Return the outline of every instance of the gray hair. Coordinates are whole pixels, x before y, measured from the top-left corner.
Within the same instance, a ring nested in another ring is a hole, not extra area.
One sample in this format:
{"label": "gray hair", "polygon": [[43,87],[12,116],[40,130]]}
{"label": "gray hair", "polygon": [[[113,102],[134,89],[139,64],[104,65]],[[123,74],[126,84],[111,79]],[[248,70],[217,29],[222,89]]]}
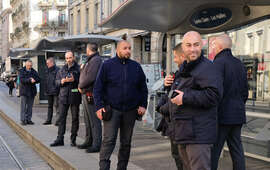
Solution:
{"label": "gray hair", "polygon": [[53,57],[50,57],[46,60],[52,62],[54,65],[55,63],[55,61]]}

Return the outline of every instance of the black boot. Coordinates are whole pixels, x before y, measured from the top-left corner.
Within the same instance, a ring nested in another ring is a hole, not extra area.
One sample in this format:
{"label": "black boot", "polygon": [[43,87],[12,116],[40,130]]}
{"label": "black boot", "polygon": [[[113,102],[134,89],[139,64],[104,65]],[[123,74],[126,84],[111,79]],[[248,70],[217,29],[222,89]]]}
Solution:
{"label": "black boot", "polygon": [[62,146],[64,146],[64,140],[62,139],[57,139],[51,144],[50,145],[51,147]]}
{"label": "black boot", "polygon": [[48,121],[48,120],[44,122],[43,125],[50,125],[51,123],[51,121]]}
{"label": "black boot", "polygon": [[86,153],[95,153],[100,151],[100,147],[89,147],[86,149]]}
{"label": "black boot", "polygon": [[71,145],[72,147],[76,146],[76,137],[71,137]]}
{"label": "black boot", "polygon": [[81,149],[86,149],[91,146],[91,143],[86,141],[82,144],[81,145],[77,145],[78,148]]}

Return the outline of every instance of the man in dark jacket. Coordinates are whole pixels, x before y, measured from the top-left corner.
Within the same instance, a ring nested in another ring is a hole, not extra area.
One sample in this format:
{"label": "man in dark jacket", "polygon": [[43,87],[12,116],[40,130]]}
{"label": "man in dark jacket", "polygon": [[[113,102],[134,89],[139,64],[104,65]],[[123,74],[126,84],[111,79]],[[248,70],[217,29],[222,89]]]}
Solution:
{"label": "man in dark jacket", "polygon": [[27,60],[25,66],[20,70],[19,75],[20,83],[19,90],[21,98],[21,124],[24,125],[28,124],[32,125],[35,123],[31,121],[32,116],[32,110],[34,99],[37,93],[36,84],[40,82],[40,77],[39,77],[37,72],[32,68],[32,62],[31,60]]}
{"label": "man in dark jacket", "polygon": [[[178,149],[178,145],[173,141],[173,137],[171,137],[171,131],[174,129],[171,129],[172,125],[171,127],[172,122],[171,120],[171,116],[169,112],[169,109],[165,110],[162,109],[164,104],[166,108],[166,104],[168,101],[168,97],[166,96],[161,100],[163,100],[163,105],[161,102],[160,105],[161,109],[158,108],[157,111],[161,113],[163,116],[163,122],[167,124],[163,126],[167,129],[163,129],[165,130],[165,134],[169,136],[170,137],[171,149],[171,153],[174,159],[178,170],[183,170],[183,165]],[[186,59],[181,46],[182,44],[181,42],[174,47],[173,52],[174,57],[174,61],[178,66],[179,69],[180,67]],[[180,76],[179,71],[177,71],[174,75],[170,75],[170,74],[165,77],[164,84],[164,88],[167,92],[170,91],[172,85],[174,81],[175,81],[179,82]]]}
{"label": "man in dark jacket", "polygon": [[56,78],[56,85],[61,88],[60,89],[58,98],[59,96],[60,122],[58,128],[58,134],[57,139],[49,146],[63,146],[64,144],[64,136],[66,128],[66,120],[69,107],[70,107],[72,116],[71,139],[71,146],[76,146],[76,138],[79,127],[79,106],[81,102],[81,96],[78,90],[78,86],[80,73],[80,68],[78,64],[76,62],[72,52],[68,51],[65,55],[66,64],[58,71]]}
{"label": "man in dark jacket", "polygon": [[59,87],[57,87],[55,81],[58,70],[59,72],[59,67],[56,66],[53,58],[48,58],[46,62],[48,68],[46,71],[46,89],[45,94],[47,95],[48,99],[48,111],[47,120],[42,124],[45,125],[50,125],[52,120],[53,114],[53,107],[54,105],[55,109],[57,117],[55,125],[59,125],[59,118],[58,101]]}
{"label": "man in dark jacket", "polygon": [[130,53],[131,47],[129,42],[123,40],[118,43],[116,52],[117,56],[111,59],[107,60],[103,63],[99,72],[97,78],[94,88],[94,99],[97,111],[97,115],[99,119],[103,119],[104,113],[108,112],[107,106],[111,107],[112,117],[108,121],[103,121],[104,129],[104,136],[100,152],[100,170],[110,170],[110,157],[114,149],[116,142],[118,131],[120,128],[120,147],[118,155],[118,159],[117,170],[126,170],[128,164],[130,153],[132,134],[136,118],[140,115],[144,115],[147,105],[147,97],[148,93],[145,76],[141,67],[138,63],[130,59]]}
{"label": "man in dark jacket", "polygon": [[93,89],[97,74],[99,69],[102,62],[98,52],[98,48],[97,44],[91,43],[93,44],[87,44],[86,52],[87,54],[87,59],[81,71],[79,85],[79,91],[83,94],[82,99],[82,103],[84,110],[84,118],[86,129],[86,136],[85,141],[82,145],[78,145],[78,148],[85,149],[87,148],[86,152],[88,153],[95,152],[99,152],[101,146],[102,136],[102,131],[101,120],[98,119],[95,112],[96,111],[93,99]]}
{"label": "man in dark jacket", "polygon": [[214,61],[214,63],[218,71],[222,78],[220,82],[220,86],[223,92],[223,97],[222,97],[218,107],[218,137],[216,143],[214,144],[212,158],[212,170],[217,170],[219,157],[224,145],[225,140],[229,148],[233,163],[233,170],[245,170],[245,161],[242,143],[241,140],[241,129],[243,124],[246,123],[245,104],[248,97],[248,86],[246,70],[240,60],[233,56],[231,52],[232,41],[228,35],[222,35],[217,37],[213,43],[213,48],[216,54]]}
{"label": "man in dark jacket", "polygon": [[219,93],[217,81],[217,76],[214,70],[213,63],[204,57],[201,51],[202,47],[202,40],[200,34],[191,30],[183,36],[182,48],[187,59],[180,68],[180,77],[179,81],[174,81],[170,95],[168,104],[169,112],[172,117],[173,131],[172,138],[178,145],[179,152],[186,168],[190,170],[211,170],[211,148],[216,139],[217,113],[217,106],[219,99]]}

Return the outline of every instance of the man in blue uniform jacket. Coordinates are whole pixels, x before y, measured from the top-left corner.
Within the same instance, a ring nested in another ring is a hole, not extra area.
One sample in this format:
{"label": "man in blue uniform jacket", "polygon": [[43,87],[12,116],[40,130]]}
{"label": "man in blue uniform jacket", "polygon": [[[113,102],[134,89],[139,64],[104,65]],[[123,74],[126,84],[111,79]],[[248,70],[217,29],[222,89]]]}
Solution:
{"label": "man in blue uniform jacket", "polygon": [[105,61],[101,67],[96,80],[94,88],[94,100],[96,105],[98,118],[102,120],[105,112],[108,112],[107,106],[110,106],[111,118],[103,121],[104,129],[104,136],[100,152],[100,170],[110,170],[110,157],[114,149],[116,142],[118,131],[120,128],[120,147],[118,155],[118,161],[117,170],[126,170],[128,164],[130,153],[132,134],[136,118],[143,115],[146,111],[148,90],[147,91],[146,79],[145,75],[140,65],[136,62],[130,59],[131,52],[130,54],[131,47],[129,42],[123,40],[117,44],[116,57]]}

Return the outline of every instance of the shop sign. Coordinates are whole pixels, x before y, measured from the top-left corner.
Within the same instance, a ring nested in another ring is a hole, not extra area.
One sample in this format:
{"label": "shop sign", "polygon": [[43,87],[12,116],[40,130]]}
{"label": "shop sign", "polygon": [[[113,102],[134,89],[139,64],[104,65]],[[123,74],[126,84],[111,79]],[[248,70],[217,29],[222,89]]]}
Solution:
{"label": "shop sign", "polygon": [[194,27],[202,29],[213,28],[224,24],[229,21],[232,17],[232,13],[230,9],[226,8],[218,7],[216,8],[209,8],[198,11],[193,14],[190,19],[190,22]]}

